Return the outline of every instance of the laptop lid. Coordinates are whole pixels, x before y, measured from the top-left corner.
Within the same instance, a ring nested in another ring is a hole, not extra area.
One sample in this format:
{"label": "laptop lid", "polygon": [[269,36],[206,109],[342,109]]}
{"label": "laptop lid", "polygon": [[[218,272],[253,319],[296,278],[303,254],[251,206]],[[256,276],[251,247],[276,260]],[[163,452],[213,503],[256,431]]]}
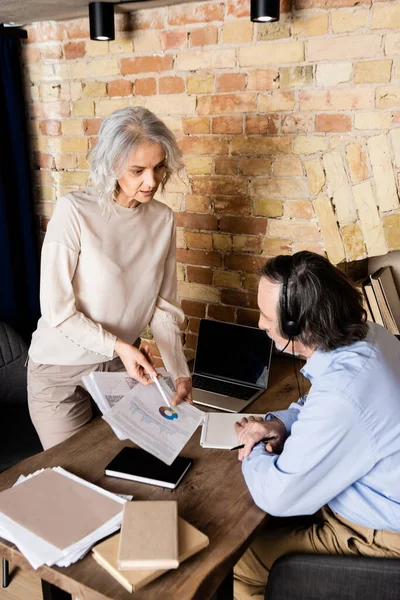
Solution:
{"label": "laptop lid", "polygon": [[201,319],[198,337],[194,369],[194,373],[237,383],[248,385],[262,389],[267,388],[268,374],[272,348],[272,342],[265,332],[259,328],[203,319]]}

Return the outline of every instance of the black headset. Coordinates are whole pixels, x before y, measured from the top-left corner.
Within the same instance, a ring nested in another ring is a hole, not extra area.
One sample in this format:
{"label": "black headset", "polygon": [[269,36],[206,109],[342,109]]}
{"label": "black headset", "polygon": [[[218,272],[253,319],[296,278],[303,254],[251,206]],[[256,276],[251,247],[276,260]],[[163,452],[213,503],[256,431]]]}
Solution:
{"label": "black headset", "polygon": [[294,320],[289,314],[288,309],[288,294],[287,296],[288,282],[291,274],[292,266],[292,262],[291,262],[286,274],[283,279],[282,287],[281,304],[281,327],[282,331],[287,337],[290,340],[298,336],[301,332],[301,327],[298,321]]}

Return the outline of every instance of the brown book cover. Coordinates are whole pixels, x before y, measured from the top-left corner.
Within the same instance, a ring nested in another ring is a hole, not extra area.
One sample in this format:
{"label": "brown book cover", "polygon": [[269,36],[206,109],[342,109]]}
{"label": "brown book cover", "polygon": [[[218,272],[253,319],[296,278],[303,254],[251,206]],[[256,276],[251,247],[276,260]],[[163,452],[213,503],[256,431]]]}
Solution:
{"label": "brown book cover", "polygon": [[390,309],[384,292],[382,280],[385,272],[391,277],[390,271],[387,267],[378,270],[370,276],[372,287],[375,293],[376,300],[382,315],[383,321],[386,328],[393,333],[399,333],[397,326],[392,313]]}
{"label": "brown book cover", "polygon": [[[140,589],[166,572],[166,569],[158,570],[126,570],[122,571],[118,569],[118,552],[120,537],[120,532],[97,545],[93,549],[93,558],[119,582],[124,587],[131,593]],[[209,538],[182,518],[178,518],[178,530],[179,562],[182,562],[208,546],[209,542]]]}
{"label": "brown book cover", "polygon": [[118,556],[118,566],[120,570],[151,569],[170,569],[179,567],[178,552],[178,518],[176,501],[133,501],[125,503],[123,513]]}
{"label": "brown book cover", "polygon": [[118,502],[87,486],[51,469],[46,469],[39,474],[29,478],[17,485],[0,493],[0,511],[17,523],[56,547],[60,549],[66,548],[94,531],[122,511],[123,506]]}
{"label": "brown book cover", "polygon": [[378,304],[372,284],[370,278],[365,280],[362,287],[370,309],[372,315],[375,322],[383,326],[385,326],[381,312],[379,308]]}

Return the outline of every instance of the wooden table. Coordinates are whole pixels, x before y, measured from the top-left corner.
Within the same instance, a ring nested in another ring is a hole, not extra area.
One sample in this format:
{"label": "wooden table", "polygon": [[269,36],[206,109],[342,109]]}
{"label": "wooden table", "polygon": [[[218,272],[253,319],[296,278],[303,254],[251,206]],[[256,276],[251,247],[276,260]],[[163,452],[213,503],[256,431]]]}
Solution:
{"label": "wooden table", "polygon": [[[134,594],[134,600],[190,600],[207,600],[219,589],[237,561],[268,516],[254,504],[245,484],[236,452],[201,448],[199,444],[200,427],[181,453],[193,458],[195,462],[176,490],[172,490],[104,476],[104,467],[127,442],[120,442],[103,419],[97,419],[73,437],[54,447],[22,462],[0,475],[0,492],[14,484],[20,474],[27,474],[41,468],[59,466],[112,492],[134,495],[134,499],[177,500],[180,515],[210,537],[210,546],[186,561],[175,571],[170,571]],[[110,575],[97,564],[89,553],[86,557],[67,568],[41,566],[36,572],[42,579],[83,600],[131,600],[132,596]],[[259,413],[285,408],[298,397],[292,358],[274,355],[268,391],[248,407],[250,412]],[[0,538],[0,556],[24,569],[32,570],[29,563],[13,545]]]}

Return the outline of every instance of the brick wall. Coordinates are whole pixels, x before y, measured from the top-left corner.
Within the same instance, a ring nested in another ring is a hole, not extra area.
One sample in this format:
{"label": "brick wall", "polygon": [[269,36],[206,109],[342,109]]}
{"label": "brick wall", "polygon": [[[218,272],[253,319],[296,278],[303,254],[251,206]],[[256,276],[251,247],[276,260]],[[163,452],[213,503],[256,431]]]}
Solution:
{"label": "brick wall", "polygon": [[365,2],[357,0],[298,0],[289,13],[285,5],[279,23],[255,25],[249,21],[249,0],[210,1],[135,12],[132,33],[123,31],[122,19],[117,20],[117,39],[111,43],[89,41],[87,19],[58,23],[38,23],[30,27],[25,55],[37,183],[37,213],[44,231],[58,195],[85,184],[88,171],[86,152],[93,146],[102,118],[117,108],[142,104],[161,116],[176,134],[186,159],[186,174],[170,184],[163,200],[175,210],[178,228],[178,275],[182,304],[188,318],[183,328],[188,355],[194,350],[200,316],[249,324],[256,324],[256,272],[268,256],[308,249],[326,254],[334,264],[379,255],[400,247],[400,210],[398,193],[400,164],[400,2]]}

